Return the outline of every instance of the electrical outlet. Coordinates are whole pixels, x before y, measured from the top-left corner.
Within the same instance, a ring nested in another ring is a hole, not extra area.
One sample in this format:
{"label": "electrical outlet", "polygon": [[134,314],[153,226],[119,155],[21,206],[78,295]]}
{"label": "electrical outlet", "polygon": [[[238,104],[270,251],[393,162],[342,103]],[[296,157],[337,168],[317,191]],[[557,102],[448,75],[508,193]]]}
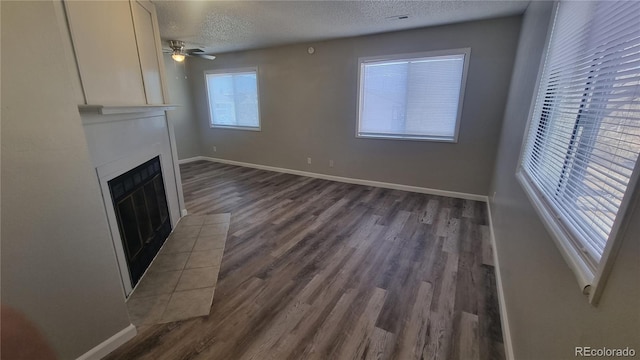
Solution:
{"label": "electrical outlet", "polygon": [[307,164],[311,164],[312,159],[310,158],[312,157],[308,157],[307,160]]}
{"label": "electrical outlet", "polygon": [[495,200],[495,195],[496,197],[497,192],[494,192],[492,196],[492,200]]}
{"label": "electrical outlet", "polygon": [[217,152],[217,147],[215,146],[213,146],[213,152]]}
{"label": "electrical outlet", "polygon": [[329,167],[334,167],[334,161],[333,160],[329,160]]}

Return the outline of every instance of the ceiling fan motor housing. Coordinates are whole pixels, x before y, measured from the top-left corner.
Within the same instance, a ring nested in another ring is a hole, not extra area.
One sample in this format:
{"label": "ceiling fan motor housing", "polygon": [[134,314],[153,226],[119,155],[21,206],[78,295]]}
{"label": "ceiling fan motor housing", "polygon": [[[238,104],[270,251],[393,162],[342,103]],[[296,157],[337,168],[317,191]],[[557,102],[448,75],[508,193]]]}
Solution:
{"label": "ceiling fan motor housing", "polygon": [[169,44],[172,50],[182,52],[184,51],[185,44],[184,41],[176,40],[171,40],[170,39]]}

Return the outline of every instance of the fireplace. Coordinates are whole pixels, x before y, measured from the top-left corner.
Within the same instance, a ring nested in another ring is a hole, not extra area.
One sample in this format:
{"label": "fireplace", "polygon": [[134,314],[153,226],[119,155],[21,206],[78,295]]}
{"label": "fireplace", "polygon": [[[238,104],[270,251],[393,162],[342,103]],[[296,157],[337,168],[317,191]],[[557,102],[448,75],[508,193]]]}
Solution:
{"label": "fireplace", "polygon": [[131,282],[131,287],[135,286],[161,247],[171,231],[171,224],[161,167],[160,156],[156,157],[108,181],[108,185],[112,200],[119,232]]}

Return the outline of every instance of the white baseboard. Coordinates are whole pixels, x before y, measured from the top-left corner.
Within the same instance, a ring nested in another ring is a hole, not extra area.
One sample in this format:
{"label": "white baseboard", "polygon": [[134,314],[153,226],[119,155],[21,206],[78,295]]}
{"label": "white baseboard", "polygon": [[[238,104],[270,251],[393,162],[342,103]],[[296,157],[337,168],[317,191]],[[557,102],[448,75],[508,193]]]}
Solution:
{"label": "white baseboard", "polygon": [[195,156],[197,157],[179,160],[179,164],[183,164],[201,160],[227,164],[283,173],[322,179],[327,180],[353,184],[378,187],[433,195],[450,197],[470,200],[487,202],[488,197],[484,195],[473,194],[428,188],[398,184],[376,181],[352,178],[324,174],[276,167],[229,160],[202,156]]}
{"label": "white baseboard", "polygon": [[493,257],[496,280],[500,311],[502,330],[504,339],[505,355],[507,360],[515,360],[514,356],[513,347],[510,330],[503,290],[500,267],[497,253],[496,242],[491,211],[490,202],[487,200],[487,208],[490,232],[490,236],[493,253]]}
{"label": "white baseboard", "polygon": [[137,335],[137,331],[134,325],[131,324],[125,328],[106,340],[84,354],[77,358],[77,360],[97,360],[101,359],[128,341]]}
{"label": "white baseboard", "polygon": [[197,156],[178,160],[179,165],[180,164],[184,164],[197,161],[206,160],[204,161],[208,160],[208,158],[203,156]]}

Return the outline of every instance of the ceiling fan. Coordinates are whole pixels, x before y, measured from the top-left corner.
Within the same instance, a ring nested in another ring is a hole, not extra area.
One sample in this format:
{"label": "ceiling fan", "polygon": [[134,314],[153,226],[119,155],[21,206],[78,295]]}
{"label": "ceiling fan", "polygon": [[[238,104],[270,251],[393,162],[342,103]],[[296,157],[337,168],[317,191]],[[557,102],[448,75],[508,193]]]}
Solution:
{"label": "ceiling fan", "polygon": [[170,49],[163,49],[163,52],[167,53],[171,53],[172,59],[178,62],[183,62],[186,56],[192,56],[199,57],[210,60],[214,60],[216,57],[213,55],[206,54],[203,50],[199,48],[185,49],[185,42],[178,40],[169,40]]}

